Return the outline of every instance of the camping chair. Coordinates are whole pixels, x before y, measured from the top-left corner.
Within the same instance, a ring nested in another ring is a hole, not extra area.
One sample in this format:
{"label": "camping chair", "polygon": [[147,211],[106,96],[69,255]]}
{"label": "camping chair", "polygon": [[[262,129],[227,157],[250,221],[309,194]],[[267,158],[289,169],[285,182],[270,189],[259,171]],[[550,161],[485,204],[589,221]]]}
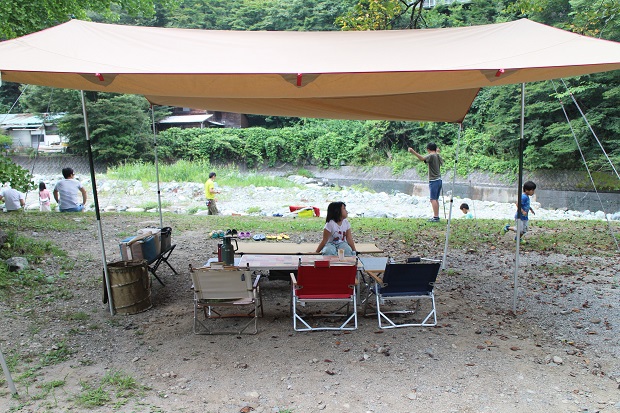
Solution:
{"label": "camping chair", "polygon": [[[252,283],[252,274],[250,270],[243,271],[236,267],[211,268],[207,267],[194,268],[190,266],[190,272],[194,288],[194,325],[193,329],[195,334],[242,334],[253,322],[254,330],[248,334],[254,334],[258,333],[257,324],[258,315],[263,316],[262,296],[259,289],[260,274]],[[230,318],[238,318],[247,317],[251,318],[246,324],[234,324],[240,328],[234,330],[216,329],[217,324],[225,324],[219,319]],[[198,319],[198,310],[203,309],[204,321]],[[245,309],[245,313],[234,312],[230,313],[231,308],[238,310]],[[198,326],[202,326],[203,332],[198,332]]]}
{"label": "camping chair", "polygon": [[[353,264],[338,264],[327,261],[316,261],[312,264],[299,264],[297,276],[291,272],[290,276],[292,285],[292,302],[291,307],[294,331],[337,330],[352,330],[357,329],[357,307],[356,298],[357,276],[357,261]],[[309,319],[314,315],[307,311],[309,306],[318,303],[340,305],[334,312],[328,313],[319,312],[313,316],[327,317],[345,317],[344,322],[338,326],[322,325],[311,326]],[[346,307],[346,313],[337,313]],[[354,326],[348,326],[352,321]]]}
{"label": "camping chair", "polygon": [[[374,279],[374,291],[376,302],[378,322],[381,329],[415,326],[435,326],[437,323],[436,308],[434,294],[434,285],[441,266],[441,260],[418,259],[410,260],[406,263],[387,263],[382,279],[374,274],[368,274]],[[428,299],[430,303],[430,309],[428,313],[422,312],[422,321],[411,320],[411,315],[417,316],[420,311],[420,303],[421,299]],[[399,323],[395,315],[410,315],[409,319]],[[405,301],[411,303],[415,300],[415,305],[413,309],[404,305],[397,304]],[[428,321],[432,318],[432,322]]]}

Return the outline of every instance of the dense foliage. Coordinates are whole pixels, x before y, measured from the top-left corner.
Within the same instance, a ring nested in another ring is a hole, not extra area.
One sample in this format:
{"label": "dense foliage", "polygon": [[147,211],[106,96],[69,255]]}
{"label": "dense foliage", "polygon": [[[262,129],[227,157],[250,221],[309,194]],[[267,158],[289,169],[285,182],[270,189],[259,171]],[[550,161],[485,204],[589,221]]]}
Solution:
{"label": "dense foliage", "polygon": [[152,0],[30,0],[26,1],[18,0],[14,1],[0,1],[0,39],[18,37],[62,23],[74,18],[84,19],[88,17],[88,12],[96,12],[101,13],[111,19],[117,19],[119,12],[127,12],[134,16],[143,15],[152,15],[154,11]]}
{"label": "dense foliage", "polygon": [[[578,33],[613,40],[620,40],[620,24],[615,17],[620,9],[618,0],[601,0],[594,4],[586,0],[475,0],[423,9],[419,0],[163,0],[109,1],[110,8],[101,7],[103,0],[81,2],[80,10],[96,21],[168,27],[239,30],[349,30],[454,27],[502,22],[524,17]],[[428,141],[437,141],[445,157],[452,159],[459,135],[457,124],[371,121],[362,122],[285,118],[251,115],[252,128],[241,130],[171,130],[161,134],[159,152],[167,160],[185,159],[233,162],[253,167],[280,162],[311,163],[322,166],[390,164],[396,172],[418,165],[406,151],[408,145],[422,151]],[[618,115],[620,92],[620,75],[617,71],[569,79],[528,84],[526,88],[525,169],[583,169],[582,153],[593,171],[610,171],[611,167],[601,150],[602,146],[616,166],[620,161],[620,122]],[[481,89],[462,125],[458,171],[465,173],[478,169],[501,173],[515,170],[520,132],[520,85]],[[143,98],[99,93],[87,93],[88,111],[94,154],[100,160],[111,162],[152,159],[152,148],[149,107]],[[9,83],[0,88],[0,110],[8,111],[19,94],[24,93],[13,112],[68,112],[59,128],[69,137],[73,152],[84,152],[85,144],[81,110],[78,93],[34,87],[21,88]],[[17,24],[22,34],[63,20],[36,16],[37,27]],[[56,4],[73,5],[72,0],[55,0]],[[0,27],[8,37],[6,22],[0,21]],[[600,140],[601,145],[593,138],[592,130]],[[573,105],[573,94],[580,107]],[[22,12],[27,6],[16,6]],[[581,117],[582,110],[588,123]]]}

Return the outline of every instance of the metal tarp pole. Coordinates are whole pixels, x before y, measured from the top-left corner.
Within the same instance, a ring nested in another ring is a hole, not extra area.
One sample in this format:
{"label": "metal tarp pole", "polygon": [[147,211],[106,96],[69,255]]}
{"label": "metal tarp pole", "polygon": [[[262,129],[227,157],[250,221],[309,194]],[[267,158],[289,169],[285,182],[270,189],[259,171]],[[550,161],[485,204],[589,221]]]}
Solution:
{"label": "metal tarp pole", "polygon": [[157,139],[156,126],[154,118],[154,107],[155,106],[151,105],[152,121],[152,125],[154,140],[154,153],[156,172],[157,189],[158,205],[159,212],[160,228],[163,228],[163,223],[161,201],[161,197],[160,184],[158,162]]}
{"label": "metal tarp pole", "polygon": [[455,188],[455,181],[457,173],[457,167],[459,151],[461,135],[463,126],[462,127],[462,123],[459,123],[458,137],[455,152],[454,167],[452,183],[452,187],[450,197],[450,205],[449,209],[448,220],[444,250],[442,262],[442,270],[445,270],[446,266],[448,246],[449,246],[449,240],[451,225],[451,219],[452,215],[454,194]]}
{"label": "metal tarp pole", "polygon": [[519,144],[519,160],[518,171],[517,210],[515,223],[516,235],[515,263],[513,287],[513,312],[516,316],[517,308],[518,271],[520,263],[520,240],[521,236],[519,227],[522,215],[521,210],[522,185],[523,177],[523,164],[524,142],[524,118],[525,96],[525,83],[521,83],[521,123],[520,128],[521,128]]}
{"label": "metal tarp pole", "polygon": [[17,395],[17,391],[9,370],[4,357],[0,349],[0,362],[10,390],[13,395]]}
{"label": "metal tarp pole", "polygon": [[111,315],[115,314],[114,310],[113,299],[111,291],[111,284],[109,276],[102,229],[96,182],[94,165],[90,138],[89,131],[87,114],[84,93],[81,89],[81,98],[83,113],[85,133],[87,143],[87,147],[90,171],[92,185],[93,197],[94,202],[98,233],[101,249],[101,255],[104,272],[104,278],[106,290],[108,297],[109,308]]}

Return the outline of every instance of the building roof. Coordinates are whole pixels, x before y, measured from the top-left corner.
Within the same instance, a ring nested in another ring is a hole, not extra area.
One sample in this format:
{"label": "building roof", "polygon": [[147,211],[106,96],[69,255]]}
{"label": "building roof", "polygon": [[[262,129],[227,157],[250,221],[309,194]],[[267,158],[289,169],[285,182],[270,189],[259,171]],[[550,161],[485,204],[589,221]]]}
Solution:
{"label": "building roof", "polygon": [[198,123],[202,123],[206,121],[214,115],[211,114],[201,114],[197,115],[181,115],[169,116],[159,121],[158,123],[163,124],[177,124]]}
{"label": "building roof", "polygon": [[23,113],[19,114],[0,114],[0,125],[3,129],[22,128],[30,128],[43,126],[44,122],[49,122],[54,121],[62,117],[65,114],[58,114],[48,115],[43,118],[37,114]]}
{"label": "building roof", "polygon": [[25,113],[26,114],[4,114],[0,115],[0,126],[6,129],[11,128],[38,127],[43,125],[43,119],[37,115]]}

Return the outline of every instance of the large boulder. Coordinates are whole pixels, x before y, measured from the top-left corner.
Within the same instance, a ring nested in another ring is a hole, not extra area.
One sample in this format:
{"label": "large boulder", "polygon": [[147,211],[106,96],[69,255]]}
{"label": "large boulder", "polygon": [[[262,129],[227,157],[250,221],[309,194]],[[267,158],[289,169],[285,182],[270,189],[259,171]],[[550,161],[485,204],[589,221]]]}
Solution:
{"label": "large boulder", "polygon": [[29,268],[28,267],[28,262],[26,258],[22,257],[14,257],[7,259],[6,262],[9,268],[9,271],[18,271]]}

